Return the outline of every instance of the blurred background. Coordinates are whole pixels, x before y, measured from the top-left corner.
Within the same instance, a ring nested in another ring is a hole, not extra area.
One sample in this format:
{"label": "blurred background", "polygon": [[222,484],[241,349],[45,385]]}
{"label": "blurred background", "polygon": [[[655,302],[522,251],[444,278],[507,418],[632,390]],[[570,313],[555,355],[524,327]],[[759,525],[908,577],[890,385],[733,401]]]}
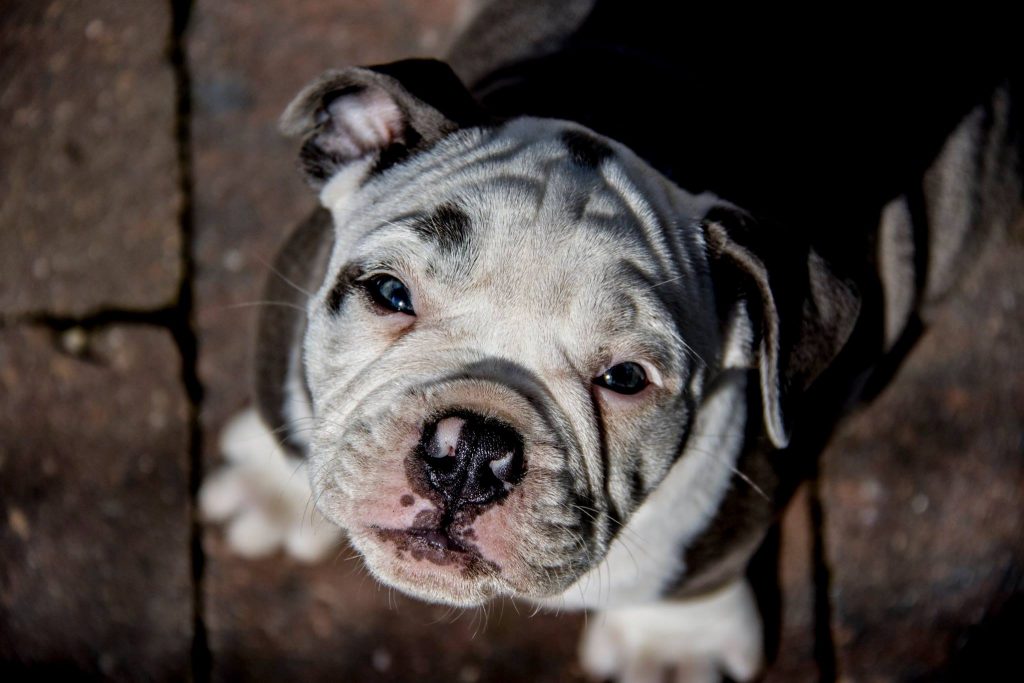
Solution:
{"label": "blurred background", "polygon": [[[295,168],[296,149],[276,134],[276,118],[299,88],[326,68],[442,54],[466,0],[89,0],[7,0],[0,5],[0,678],[15,681],[53,673],[69,679],[178,680],[582,681],[574,654],[583,616],[540,614],[513,602],[457,612],[412,601],[376,584],[346,548],[333,560],[309,568],[282,556],[249,562],[229,554],[220,529],[199,525],[193,507],[200,476],[218,464],[217,436],[228,417],[248,404],[251,333],[261,286],[278,243],[315,202]],[[1018,649],[1024,632],[1024,240],[1021,227],[988,248],[879,399],[845,423],[823,458],[819,476],[798,494],[769,550],[780,550],[771,628],[778,655],[768,681],[1024,680]]]}

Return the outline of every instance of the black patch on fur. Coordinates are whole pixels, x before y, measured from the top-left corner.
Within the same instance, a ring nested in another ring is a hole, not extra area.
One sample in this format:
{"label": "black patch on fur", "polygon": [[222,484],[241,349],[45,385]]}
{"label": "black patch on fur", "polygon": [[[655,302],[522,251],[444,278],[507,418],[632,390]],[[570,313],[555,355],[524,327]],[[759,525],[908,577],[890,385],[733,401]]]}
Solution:
{"label": "black patch on fur", "polygon": [[[674,449],[671,461],[669,466],[673,466],[684,453],[693,428],[696,416],[696,408],[693,395],[687,389],[678,399],[676,404],[673,409],[678,411],[680,404],[684,407],[684,413],[686,417],[682,431]],[[709,388],[702,396],[706,396],[712,393],[713,389]]]}
{"label": "black patch on fur", "polygon": [[326,304],[329,311],[332,315],[338,315],[347,296],[352,291],[354,282],[362,272],[358,266],[351,265],[344,268],[340,274],[334,286],[327,295]]}
{"label": "black patch on fur", "polygon": [[578,221],[582,220],[590,203],[591,195],[587,192],[580,191],[573,194],[569,200],[570,212],[574,220]]}
{"label": "black patch on fur", "polygon": [[624,526],[624,516],[622,511],[613,496],[611,490],[611,456],[607,439],[607,431],[599,403],[592,391],[591,396],[592,409],[598,426],[599,448],[601,466],[603,497],[606,502],[606,515],[604,519],[603,537],[609,544]]}
{"label": "black patch on fur", "polygon": [[[409,146],[400,142],[396,142],[386,148],[382,149],[374,166],[368,174],[367,179],[381,173],[386,170],[410,157],[412,153]],[[406,134],[408,136],[416,134],[410,128]]]}
{"label": "black patch on fur", "polygon": [[315,135],[304,141],[299,154],[299,160],[301,168],[311,180],[317,183],[324,183],[338,168],[344,164],[345,160],[338,155],[327,152],[320,145]]}
{"label": "black patch on fur", "polygon": [[612,155],[612,151],[606,144],[590,135],[579,131],[566,131],[561,134],[560,138],[569,150],[570,157],[575,164],[588,168],[597,168],[603,160]]}
{"label": "black patch on fur", "polygon": [[368,178],[378,174],[405,160],[428,146],[420,134],[410,126],[406,125],[399,139],[380,151],[377,162],[368,174]]}
{"label": "black patch on fur", "polygon": [[646,494],[646,484],[640,466],[641,463],[637,462],[635,468],[630,473],[630,494],[632,507],[635,510],[643,500]]}
{"label": "black patch on fur", "polygon": [[471,222],[469,216],[459,207],[451,203],[445,203],[438,206],[432,214],[413,222],[412,227],[419,235],[432,242],[443,252],[452,252],[461,248],[468,242],[471,232]]}
{"label": "black patch on fur", "polygon": [[577,517],[580,537],[586,540],[587,547],[597,547],[601,541],[599,534],[602,530],[598,528],[596,523],[599,512],[595,502],[592,497],[582,490],[569,490],[567,503]]}

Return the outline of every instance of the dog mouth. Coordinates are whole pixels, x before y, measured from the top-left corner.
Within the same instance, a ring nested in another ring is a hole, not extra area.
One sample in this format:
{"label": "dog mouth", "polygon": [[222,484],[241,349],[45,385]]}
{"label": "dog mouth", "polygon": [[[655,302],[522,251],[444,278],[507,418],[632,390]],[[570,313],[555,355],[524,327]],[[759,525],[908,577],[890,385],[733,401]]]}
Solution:
{"label": "dog mouth", "polygon": [[493,564],[484,559],[480,552],[464,539],[452,533],[450,527],[416,527],[404,529],[394,529],[375,527],[373,531],[379,540],[394,546],[400,555],[407,553],[415,561],[426,561],[439,566],[460,565],[464,568],[482,569]]}

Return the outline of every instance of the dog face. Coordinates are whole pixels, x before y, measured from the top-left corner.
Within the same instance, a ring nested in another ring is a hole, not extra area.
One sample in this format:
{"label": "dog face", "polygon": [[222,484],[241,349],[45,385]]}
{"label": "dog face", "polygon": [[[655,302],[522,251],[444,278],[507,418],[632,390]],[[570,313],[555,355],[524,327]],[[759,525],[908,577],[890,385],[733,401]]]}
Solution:
{"label": "dog face", "polygon": [[472,606],[499,594],[543,598],[563,593],[602,560],[618,534],[682,455],[709,387],[729,367],[758,368],[767,430],[778,447],[786,443],[781,409],[778,309],[764,265],[713,217],[727,205],[710,196],[689,196],[624,148],[570,122],[522,118],[498,125],[480,125],[460,89],[430,105],[412,93],[424,68],[431,83],[450,83],[450,72],[418,63],[377,71],[355,69],[329,74],[302,93],[282,119],[285,130],[302,136],[305,168],[334,219],[336,234],[327,277],[309,304],[303,359],[315,426],[309,443],[310,471],[317,504],[326,517],[344,528],[378,579],[432,601]]}

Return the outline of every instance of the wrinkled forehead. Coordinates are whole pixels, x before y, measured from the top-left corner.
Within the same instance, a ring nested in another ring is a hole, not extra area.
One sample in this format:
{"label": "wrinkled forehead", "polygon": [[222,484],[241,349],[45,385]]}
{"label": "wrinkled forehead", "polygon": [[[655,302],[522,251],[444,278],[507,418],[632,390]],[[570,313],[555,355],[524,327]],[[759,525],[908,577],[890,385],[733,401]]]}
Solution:
{"label": "wrinkled forehead", "polygon": [[588,253],[595,257],[632,256],[658,266],[667,245],[661,244],[667,222],[676,222],[662,182],[651,172],[646,172],[628,150],[575,124],[552,120],[523,118],[495,128],[473,128],[450,135],[431,150],[368,180],[362,188],[347,188],[344,177],[335,178],[323,189],[322,202],[333,211],[345,252],[358,243],[395,237],[386,227],[411,227],[419,240],[442,252],[476,245],[496,254],[511,249],[537,248],[540,241],[550,250]]}
{"label": "wrinkled forehead", "polygon": [[[592,294],[630,291],[634,296],[614,301],[617,308],[667,308],[664,299],[701,301],[700,292],[679,292],[702,282],[692,257],[701,253],[699,230],[687,230],[687,223],[698,223],[703,199],[676,189],[621,145],[570,122],[523,118],[495,128],[466,129],[450,135],[429,151],[374,177],[357,190],[347,191],[335,178],[324,189],[321,200],[333,211],[339,231],[336,258],[357,258],[370,253],[405,262],[429,262],[434,274],[494,273],[498,269],[528,271],[538,288],[586,286]],[[530,287],[516,277],[519,290]]]}

